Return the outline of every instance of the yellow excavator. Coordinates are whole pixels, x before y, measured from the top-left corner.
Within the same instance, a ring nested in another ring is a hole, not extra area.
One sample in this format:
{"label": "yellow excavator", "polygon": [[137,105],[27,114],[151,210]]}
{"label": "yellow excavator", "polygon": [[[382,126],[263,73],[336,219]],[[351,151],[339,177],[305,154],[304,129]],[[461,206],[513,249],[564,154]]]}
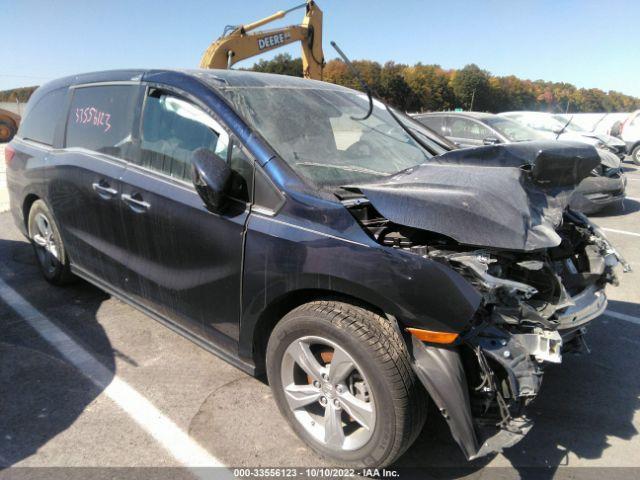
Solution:
{"label": "yellow excavator", "polygon": [[[307,0],[307,2],[287,10],[280,11],[263,19],[244,25],[226,27],[222,36],[210,45],[202,57],[199,68],[208,68],[225,69],[240,61],[298,41],[301,41],[302,49],[303,75],[305,78],[321,80],[324,64],[324,59],[322,47],[322,12],[313,0]],[[252,32],[257,28],[282,18],[291,12],[304,7],[306,11],[302,24],[264,31]]]}

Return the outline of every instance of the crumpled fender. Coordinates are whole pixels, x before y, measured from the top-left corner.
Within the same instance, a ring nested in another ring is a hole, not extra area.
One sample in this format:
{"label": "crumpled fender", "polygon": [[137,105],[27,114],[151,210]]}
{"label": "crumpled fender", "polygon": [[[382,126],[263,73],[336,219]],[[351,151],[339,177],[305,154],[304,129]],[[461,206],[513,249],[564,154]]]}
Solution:
{"label": "crumpled fender", "polygon": [[465,373],[458,350],[453,347],[435,347],[426,345],[412,336],[412,365],[415,372],[448,424],[454,439],[458,444],[467,458],[473,457],[478,450],[478,441],[473,423]]}
{"label": "crumpled fender", "polygon": [[519,442],[530,430],[532,423],[524,417],[513,418],[507,428],[486,432],[481,431],[476,427],[472,415],[466,377],[459,351],[456,347],[437,347],[425,344],[412,336],[412,368],[447,422],[453,437],[467,459],[471,460],[501,451]]}

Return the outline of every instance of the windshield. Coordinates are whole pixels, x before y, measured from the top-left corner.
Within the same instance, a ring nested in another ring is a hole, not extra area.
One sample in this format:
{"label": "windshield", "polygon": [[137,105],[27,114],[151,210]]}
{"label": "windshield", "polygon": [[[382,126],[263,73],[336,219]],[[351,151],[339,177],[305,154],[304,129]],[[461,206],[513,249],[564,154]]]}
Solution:
{"label": "windshield", "polygon": [[[258,131],[290,166],[300,175],[320,188],[331,188],[352,183],[367,181],[390,175],[422,163],[445,149],[419,136],[419,143],[411,137],[393,117],[381,102],[375,101],[372,114],[365,120],[360,120],[368,111],[368,98],[359,92],[345,90],[278,87],[228,87],[221,90],[251,127]],[[427,144],[432,151],[425,149],[420,143]]]}
{"label": "windshield", "polygon": [[566,122],[561,122],[550,115],[546,114],[526,114],[513,117],[515,120],[533,129],[552,133],[563,128]]}
{"label": "windshield", "polygon": [[517,142],[524,141],[545,139],[546,137],[540,134],[534,130],[523,125],[515,121],[509,119],[496,116],[497,117],[485,118],[484,117],[483,122],[496,130],[512,142]]}

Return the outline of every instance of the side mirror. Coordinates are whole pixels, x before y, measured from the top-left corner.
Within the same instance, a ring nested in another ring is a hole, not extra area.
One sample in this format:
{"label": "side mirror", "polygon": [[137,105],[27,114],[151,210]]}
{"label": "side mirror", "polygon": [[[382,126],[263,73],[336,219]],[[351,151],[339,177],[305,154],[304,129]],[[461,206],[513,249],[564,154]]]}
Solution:
{"label": "side mirror", "polygon": [[495,145],[500,143],[500,141],[498,138],[492,137],[488,137],[483,139],[483,145]]}
{"label": "side mirror", "polygon": [[219,213],[224,206],[226,193],[230,183],[231,174],[231,170],[226,162],[209,150],[201,148],[195,151],[192,157],[193,179],[193,183],[197,192],[203,201],[206,207],[212,212]]}

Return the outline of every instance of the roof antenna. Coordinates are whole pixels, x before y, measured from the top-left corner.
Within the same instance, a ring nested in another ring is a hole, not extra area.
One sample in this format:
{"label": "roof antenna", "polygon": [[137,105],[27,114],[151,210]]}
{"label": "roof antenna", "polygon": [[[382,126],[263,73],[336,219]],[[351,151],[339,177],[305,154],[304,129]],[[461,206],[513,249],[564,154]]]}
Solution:
{"label": "roof antenna", "polygon": [[336,50],[350,70],[359,82],[361,86],[365,91],[368,97],[369,103],[369,108],[367,113],[364,117],[360,118],[351,116],[352,120],[365,120],[371,116],[373,109],[373,99],[371,91],[367,84],[360,75],[358,71],[344,53],[333,40],[329,44]]}

